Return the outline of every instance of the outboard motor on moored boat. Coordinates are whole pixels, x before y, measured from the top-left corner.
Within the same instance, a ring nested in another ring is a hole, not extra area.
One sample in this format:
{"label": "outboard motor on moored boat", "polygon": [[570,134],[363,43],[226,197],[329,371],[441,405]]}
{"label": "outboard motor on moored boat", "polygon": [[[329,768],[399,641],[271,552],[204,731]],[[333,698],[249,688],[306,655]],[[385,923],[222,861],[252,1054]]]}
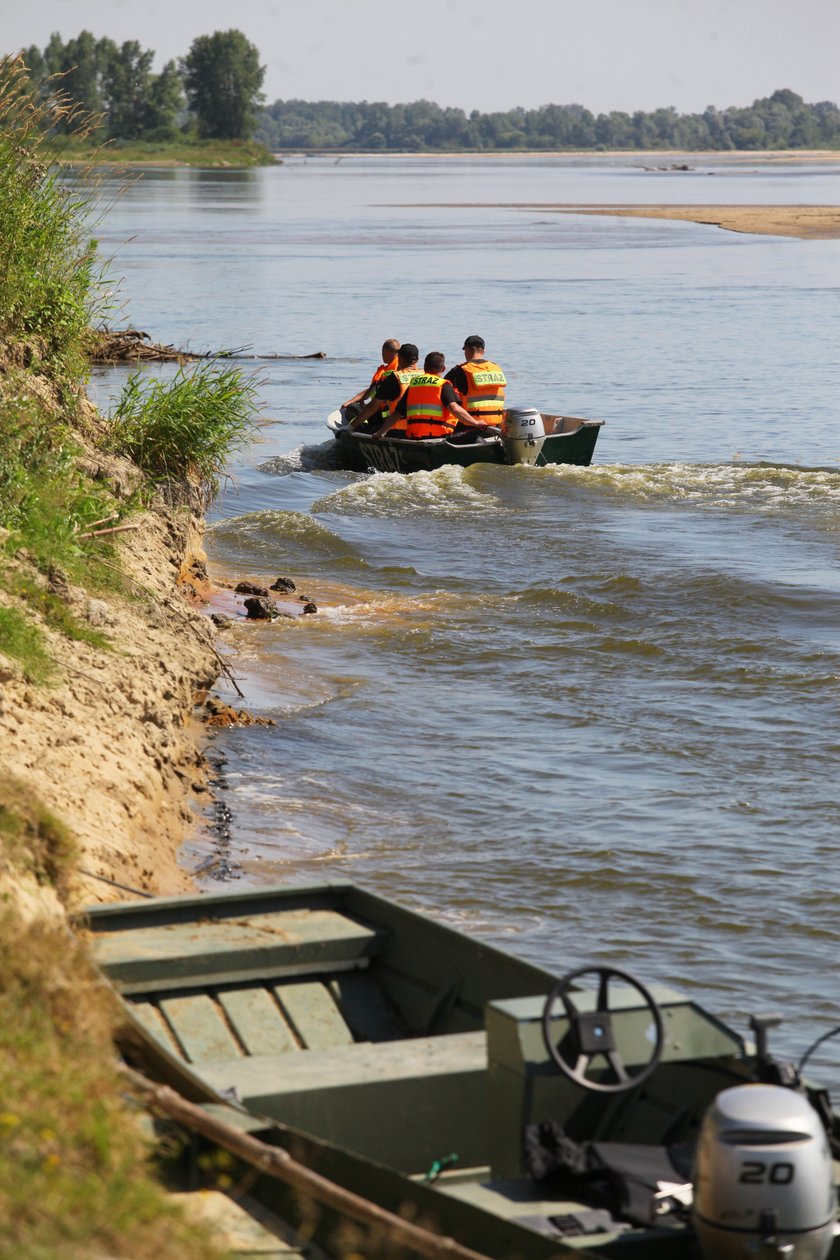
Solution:
{"label": "outboard motor on moored boat", "polygon": [[545,438],[545,429],[541,413],[533,408],[507,408],[503,429],[503,441],[507,463],[533,465],[537,463]]}
{"label": "outboard motor on moored boat", "polygon": [[816,1111],[801,1093],[777,1085],[749,1084],[722,1091],[707,1110],[701,1126],[694,1175],[693,1221],[704,1260],[769,1260],[777,1256],[791,1260],[824,1260],[831,1248],[837,1207],[831,1153],[825,1129]]}

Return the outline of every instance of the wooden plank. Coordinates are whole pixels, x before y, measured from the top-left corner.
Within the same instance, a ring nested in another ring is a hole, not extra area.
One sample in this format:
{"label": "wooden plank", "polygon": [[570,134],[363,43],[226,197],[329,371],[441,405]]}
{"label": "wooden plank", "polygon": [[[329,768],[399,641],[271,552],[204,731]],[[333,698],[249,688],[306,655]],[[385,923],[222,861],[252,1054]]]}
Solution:
{"label": "wooden plank", "polygon": [[160,1006],[189,1062],[196,1064],[206,1064],[243,1056],[241,1048],[211,998],[204,993],[161,1000]]}
{"label": "wooden plank", "polygon": [[395,1009],[385,996],[377,982],[369,974],[358,972],[348,972],[332,978],[328,983],[328,987],[356,1041],[383,1042],[407,1037],[409,1033]]}
{"label": "wooden plank", "polygon": [[144,986],[151,990],[247,976],[282,975],[284,968],[324,966],[364,960],[388,947],[390,932],[366,926],[335,910],[298,908],[232,918],[197,918],[188,922],[176,922],[97,933],[91,940],[96,961],[122,990],[138,992]]}
{"label": "wooden plank", "polygon": [[271,994],[263,986],[250,986],[246,988],[225,990],[218,992],[218,1000],[235,1031],[249,1055],[280,1054],[297,1051],[299,1047],[290,1028]]}
{"label": "wooden plank", "polygon": [[132,1013],[140,1024],[158,1041],[164,1045],[166,1049],[180,1054],[180,1049],[166,1021],[160,1011],[150,1002],[137,1002],[131,1004]]}
{"label": "wooden plank", "polygon": [[291,984],[274,985],[274,993],[305,1049],[318,1050],[353,1044],[353,1037],[325,983],[303,981]]}

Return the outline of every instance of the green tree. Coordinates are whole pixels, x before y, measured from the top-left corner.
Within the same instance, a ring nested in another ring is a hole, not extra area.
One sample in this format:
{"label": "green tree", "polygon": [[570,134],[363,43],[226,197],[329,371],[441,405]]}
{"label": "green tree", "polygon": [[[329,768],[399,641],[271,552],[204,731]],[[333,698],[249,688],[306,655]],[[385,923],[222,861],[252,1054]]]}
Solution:
{"label": "green tree", "polygon": [[222,139],[249,139],[256,128],[259,105],[264,98],[261,91],[265,70],[259,63],[259,52],[239,30],[230,30],[196,38],[181,66],[189,107],[197,119],[199,133],[202,137]]}

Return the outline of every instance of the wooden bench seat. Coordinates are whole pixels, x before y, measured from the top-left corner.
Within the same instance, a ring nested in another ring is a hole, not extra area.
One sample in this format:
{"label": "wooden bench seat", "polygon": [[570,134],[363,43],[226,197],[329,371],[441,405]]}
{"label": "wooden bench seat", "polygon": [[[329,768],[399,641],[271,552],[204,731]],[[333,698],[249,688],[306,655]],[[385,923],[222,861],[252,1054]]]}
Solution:
{"label": "wooden bench seat", "polygon": [[366,966],[369,958],[386,950],[392,935],[386,930],[369,927],[333,909],[297,909],[264,913],[244,913],[238,917],[200,919],[98,932],[91,941],[95,959],[122,994],[136,994],[148,989],[163,990],[257,978],[278,978]]}
{"label": "wooden bench seat", "polygon": [[255,1114],[271,1117],[409,1173],[424,1172],[434,1160],[453,1151],[458,1153],[460,1165],[480,1163],[486,1156],[487,1127],[486,1068],[486,1041],[483,1031],[378,1043],[361,1043],[298,1054],[239,1057],[202,1066],[202,1077],[219,1092],[233,1091],[232,1095]]}

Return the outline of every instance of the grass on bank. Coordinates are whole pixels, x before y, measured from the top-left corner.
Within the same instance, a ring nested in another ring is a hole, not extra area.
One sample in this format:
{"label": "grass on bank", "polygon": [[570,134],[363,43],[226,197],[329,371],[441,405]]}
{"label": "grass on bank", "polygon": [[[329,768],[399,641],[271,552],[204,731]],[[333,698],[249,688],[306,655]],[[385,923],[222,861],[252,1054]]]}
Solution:
{"label": "grass on bank", "polygon": [[66,164],[87,163],[106,166],[154,165],[241,169],[282,164],[266,146],[256,141],[235,141],[184,139],[168,141],[114,141],[98,146],[89,141],[68,137],[48,142],[47,152],[52,160]]}

